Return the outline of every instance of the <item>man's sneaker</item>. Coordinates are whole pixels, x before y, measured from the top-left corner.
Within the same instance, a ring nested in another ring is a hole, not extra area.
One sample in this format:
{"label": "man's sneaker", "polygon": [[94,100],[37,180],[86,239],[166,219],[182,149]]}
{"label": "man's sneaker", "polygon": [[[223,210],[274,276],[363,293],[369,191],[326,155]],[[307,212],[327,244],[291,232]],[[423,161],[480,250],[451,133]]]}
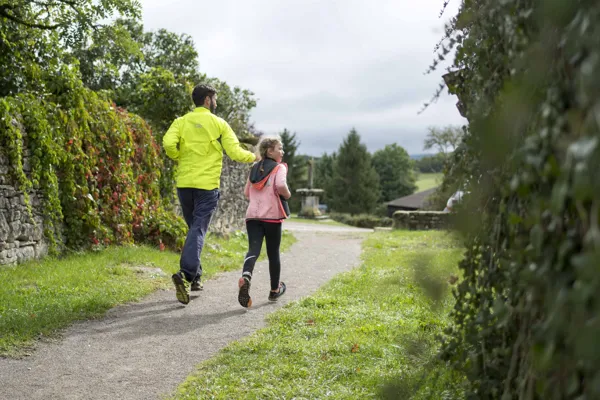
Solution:
{"label": "man's sneaker", "polygon": [[176,293],[176,297],[179,302],[183,304],[188,304],[190,300],[190,297],[187,289],[187,285],[180,272],[172,275],[172,280],[175,287]]}
{"label": "man's sneaker", "polygon": [[190,290],[193,291],[199,291],[203,290],[203,284],[201,278],[202,277],[199,277],[192,281]]}
{"label": "man's sneaker", "polygon": [[270,291],[269,294],[268,300],[273,302],[278,300],[278,298],[282,296],[285,292],[286,290],[286,286],[284,282],[280,282],[279,286],[279,290],[278,292],[274,292]]}
{"label": "man's sneaker", "polygon": [[239,289],[238,300],[241,306],[247,308],[251,307],[252,303],[251,298],[249,294],[249,290],[251,285],[249,278],[245,277],[241,277],[238,282]]}

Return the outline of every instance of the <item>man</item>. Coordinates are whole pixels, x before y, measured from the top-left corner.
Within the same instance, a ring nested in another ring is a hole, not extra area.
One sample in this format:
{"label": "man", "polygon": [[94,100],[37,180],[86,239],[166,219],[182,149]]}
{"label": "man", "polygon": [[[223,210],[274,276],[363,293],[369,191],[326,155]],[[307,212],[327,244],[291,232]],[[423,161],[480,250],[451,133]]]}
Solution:
{"label": "man", "polygon": [[217,106],[217,91],[213,87],[206,85],[198,85],[193,89],[192,98],[197,108],[174,121],[164,136],[163,145],[167,155],[178,163],[177,178],[177,191],[184,218],[189,228],[180,259],[180,271],[172,276],[176,291],[177,300],[185,305],[189,303],[188,283],[191,283],[191,290],[202,290],[201,280],[202,270],[200,259],[206,233],[212,216],[218,205],[220,180],[222,167],[223,149],[233,161],[252,163],[256,157],[253,153],[242,148],[235,134],[227,122],[213,114]]}

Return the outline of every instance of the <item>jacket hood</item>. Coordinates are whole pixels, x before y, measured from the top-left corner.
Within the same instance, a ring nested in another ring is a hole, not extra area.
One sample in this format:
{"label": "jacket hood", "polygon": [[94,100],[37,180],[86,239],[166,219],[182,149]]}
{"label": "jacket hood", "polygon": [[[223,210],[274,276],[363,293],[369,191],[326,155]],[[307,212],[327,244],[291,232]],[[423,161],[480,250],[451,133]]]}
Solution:
{"label": "jacket hood", "polygon": [[263,188],[268,178],[275,168],[280,164],[270,158],[266,158],[253,165],[252,170],[251,168],[249,179],[253,187],[259,190]]}

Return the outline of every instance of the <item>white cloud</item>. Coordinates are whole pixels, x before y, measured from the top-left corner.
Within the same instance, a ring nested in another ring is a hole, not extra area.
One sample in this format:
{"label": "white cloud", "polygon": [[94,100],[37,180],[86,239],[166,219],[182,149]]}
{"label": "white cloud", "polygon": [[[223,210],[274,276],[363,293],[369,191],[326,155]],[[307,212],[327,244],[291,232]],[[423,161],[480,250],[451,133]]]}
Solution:
{"label": "white cloud", "polygon": [[151,30],[163,28],[193,36],[200,58],[201,70],[211,76],[216,76],[232,85],[252,90],[260,101],[252,116],[257,128],[267,133],[275,133],[285,128],[296,132],[302,143],[299,151],[315,155],[336,150],[343,138],[354,125],[371,151],[396,141],[411,153],[420,153],[428,125],[464,124],[455,107],[456,99],[445,94],[423,114],[416,115],[423,103],[429,100],[441,79],[442,70],[427,76],[423,74],[434,58],[433,49],[442,34],[444,21],[457,12],[459,0],[452,1],[443,20],[437,17],[444,1],[374,0],[369,2],[354,0],[245,0],[224,0],[209,2],[143,0],[142,5],[145,28]]}

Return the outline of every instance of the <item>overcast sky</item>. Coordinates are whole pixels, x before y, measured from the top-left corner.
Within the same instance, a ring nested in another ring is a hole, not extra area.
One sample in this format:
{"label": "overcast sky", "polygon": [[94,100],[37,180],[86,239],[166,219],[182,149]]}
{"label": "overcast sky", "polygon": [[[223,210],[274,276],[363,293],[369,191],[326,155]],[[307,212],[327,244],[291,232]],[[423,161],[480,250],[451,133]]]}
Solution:
{"label": "overcast sky", "polygon": [[433,48],[442,36],[444,22],[456,14],[460,0],[451,0],[443,18],[438,18],[444,0],[318,0],[221,0],[209,1],[187,0],[141,0],[145,30],[165,29],[191,35],[196,43],[201,72],[254,92],[259,103],[252,113],[252,119],[257,129],[269,134],[276,134],[285,128],[296,133],[301,144],[298,152],[315,156],[335,151],[351,128],[355,127],[371,152],[393,143],[401,145],[411,154],[421,153],[428,126],[460,125],[466,122],[454,107],[457,99],[446,92],[440,99],[422,114],[417,113],[431,97],[441,80],[443,68],[430,75],[423,75],[434,58]]}

